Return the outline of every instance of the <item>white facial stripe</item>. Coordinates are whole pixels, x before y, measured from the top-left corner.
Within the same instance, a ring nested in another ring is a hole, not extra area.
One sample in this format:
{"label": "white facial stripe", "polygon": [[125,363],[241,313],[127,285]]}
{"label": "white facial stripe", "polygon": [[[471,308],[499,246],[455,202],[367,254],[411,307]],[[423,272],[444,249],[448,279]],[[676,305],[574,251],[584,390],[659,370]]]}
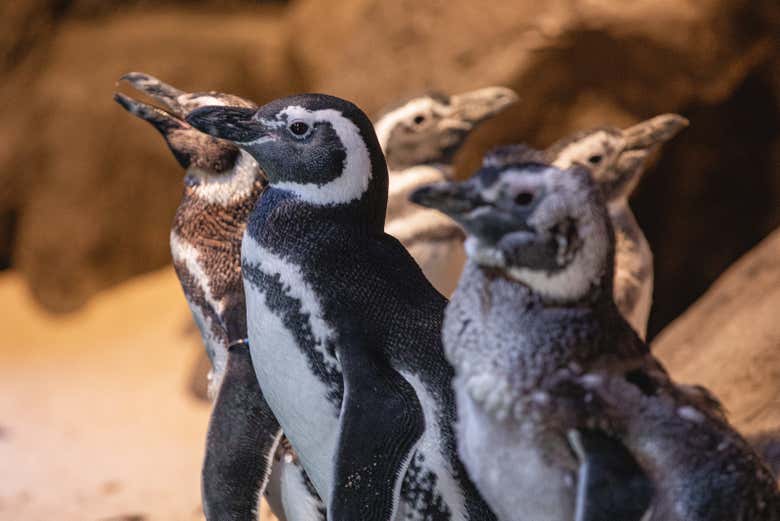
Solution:
{"label": "white facial stripe", "polygon": [[334,109],[327,109],[311,111],[299,106],[285,108],[284,112],[290,121],[294,119],[314,122],[326,122],[330,124],[338,136],[347,153],[342,174],[335,179],[323,185],[297,183],[288,181],[273,184],[277,188],[295,193],[303,200],[310,203],[319,205],[344,204],[360,199],[367,189],[373,174],[369,151],[357,126],[340,112]]}
{"label": "white facial stripe", "polygon": [[210,203],[226,206],[239,201],[249,196],[254,188],[254,184],[259,178],[260,172],[259,167],[253,158],[247,153],[241,150],[235,165],[231,171],[216,175],[194,168],[188,169],[187,174],[195,177],[201,182],[192,189],[198,197]]}
{"label": "white facial stripe", "polygon": [[280,128],[285,126],[287,124],[283,121],[277,120],[270,120],[265,118],[261,118],[260,117],[259,122],[265,126],[275,128]]}
{"label": "white facial stripe", "polygon": [[412,100],[400,107],[384,115],[375,125],[375,129],[380,145],[384,151],[386,151],[390,136],[394,128],[401,122],[409,119],[419,113],[427,114],[433,110],[434,101],[427,97],[420,97]]}
{"label": "white facial stripe", "polygon": [[235,142],[238,144],[246,146],[251,146],[261,144],[267,142],[274,141],[276,138],[272,136],[263,135],[257,139],[249,142]]}

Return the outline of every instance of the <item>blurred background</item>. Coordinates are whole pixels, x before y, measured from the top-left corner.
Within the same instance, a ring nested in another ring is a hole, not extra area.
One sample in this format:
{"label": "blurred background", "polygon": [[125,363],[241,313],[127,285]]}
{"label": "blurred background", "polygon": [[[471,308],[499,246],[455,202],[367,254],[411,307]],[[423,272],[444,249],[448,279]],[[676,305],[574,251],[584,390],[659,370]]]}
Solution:
{"label": "blurred background", "polygon": [[[450,93],[490,85],[507,85],[520,93],[521,103],[479,129],[456,159],[460,175],[468,175],[486,149],[500,143],[525,142],[542,147],[571,132],[597,125],[625,126],[666,111],[686,116],[692,125],[662,149],[631,202],[655,254],[655,299],[648,333],[660,350],[678,373],[714,387],[738,416],[734,421],[749,431],[771,426],[767,416],[778,410],[780,366],[772,355],[780,345],[776,319],[780,312],[780,242],[776,234],[749,253],[780,224],[780,4],[775,0],[690,0],[414,1],[408,0],[276,1],[19,0],[0,4],[0,289],[4,337],[0,363],[0,519],[94,519],[124,521],[199,519],[198,474],[209,405],[203,400],[199,342],[171,268],[167,234],[180,195],[182,172],[156,132],[118,107],[110,97],[121,74],[140,69],[187,91],[219,89],[261,102],[299,91],[323,91],[353,100],[371,115],[398,99],[432,89]],[[745,253],[724,280],[712,284]],[[687,321],[668,325],[686,310]]]}

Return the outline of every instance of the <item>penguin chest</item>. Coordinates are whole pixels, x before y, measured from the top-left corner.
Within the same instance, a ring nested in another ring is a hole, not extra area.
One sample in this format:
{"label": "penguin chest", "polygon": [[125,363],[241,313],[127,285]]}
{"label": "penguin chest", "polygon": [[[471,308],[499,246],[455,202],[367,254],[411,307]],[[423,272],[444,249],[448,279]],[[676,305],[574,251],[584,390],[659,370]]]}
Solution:
{"label": "penguin chest", "polygon": [[318,491],[326,502],[331,482],[333,459],[336,450],[340,407],[343,394],[343,381],[339,364],[334,353],[334,330],[324,321],[320,300],[295,265],[289,263],[265,250],[256,249],[251,256],[244,256],[243,272],[247,309],[248,331],[253,363],[261,389],[284,431],[296,449],[301,462]]}
{"label": "penguin chest", "polygon": [[199,330],[212,366],[209,376],[209,395],[213,398],[219,388],[225,369],[227,361],[227,335],[222,321],[219,314],[223,306],[212,294],[209,283],[209,279],[200,260],[200,254],[198,250],[173,231],[170,237],[171,250],[175,269],[194,320]]}
{"label": "penguin chest", "polygon": [[570,465],[568,453],[563,461],[556,459],[565,448],[562,442],[558,447],[552,436],[548,436],[529,423],[506,420],[500,421],[484,411],[481,406],[472,400],[463,386],[456,385],[458,412],[457,432],[458,436],[458,452],[476,486],[498,518],[504,521],[536,521],[542,519],[552,521],[570,521],[574,517],[576,496],[576,471]]}

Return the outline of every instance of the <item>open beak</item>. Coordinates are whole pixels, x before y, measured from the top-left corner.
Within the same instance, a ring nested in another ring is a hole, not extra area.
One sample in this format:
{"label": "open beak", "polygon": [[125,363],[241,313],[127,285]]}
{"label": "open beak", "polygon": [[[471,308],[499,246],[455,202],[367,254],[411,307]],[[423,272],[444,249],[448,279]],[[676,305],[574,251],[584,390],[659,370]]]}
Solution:
{"label": "open beak", "polygon": [[662,114],[637,124],[625,130],[624,134],[626,141],[625,149],[647,149],[664,142],[670,139],[683,129],[689,125],[689,121],[685,118],[676,114]]}
{"label": "open beak", "polygon": [[199,108],[187,115],[186,121],[195,128],[210,135],[239,144],[246,144],[258,141],[265,137],[270,139],[270,134],[274,127],[265,124],[261,121],[253,119],[257,109],[238,107],[210,106]]}
{"label": "open beak", "polygon": [[138,72],[131,72],[121,77],[119,81],[128,83],[136,90],[147,96],[155,102],[160,104],[166,110],[174,114],[182,119],[186,116],[185,112],[179,101],[180,97],[186,94],[178,89],[150,75]]}
{"label": "open beak", "polygon": [[172,130],[179,129],[184,129],[188,126],[175,115],[152,105],[133,99],[121,93],[115,93],[114,96],[115,101],[133,115],[145,120],[151,124],[166,138]]}
{"label": "open beak", "polygon": [[518,96],[513,90],[503,87],[488,87],[451,96],[450,101],[450,113],[447,118],[450,124],[466,131],[470,130],[485,120],[501,112],[518,101]]}
{"label": "open beak", "polygon": [[474,209],[482,202],[477,191],[472,189],[467,183],[453,182],[441,182],[420,187],[409,195],[409,200],[412,202],[421,206],[438,210],[451,216],[466,213]]}

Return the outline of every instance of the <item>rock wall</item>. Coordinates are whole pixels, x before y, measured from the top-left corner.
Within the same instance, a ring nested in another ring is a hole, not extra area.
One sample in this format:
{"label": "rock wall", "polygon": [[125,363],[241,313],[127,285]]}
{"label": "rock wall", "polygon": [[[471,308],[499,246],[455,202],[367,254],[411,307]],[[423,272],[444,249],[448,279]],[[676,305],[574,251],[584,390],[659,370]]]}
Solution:
{"label": "rock wall", "polygon": [[635,201],[639,217],[658,255],[656,305],[651,334],[685,308],[734,260],[780,222],[776,201],[779,197],[777,34],[780,29],[780,8],[775,1],[705,0],[641,0],[628,4],[616,0],[447,2],[348,0],[337,3],[297,0],[284,5],[214,9],[208,1],[182,7],[115,0],[96,10],[93,2],[32,2],[16,16],[29,21],[25,31],[0,41],[5,80],[0,89],[0,233],[0,262],[20,268],[40,302],[54,310],[74,309],[98,289],[168,262],[167,232],[180,189],[178,169],[156,133],[111,104],[114,80],[123,72],[140,68],[187,89],[222,89],[262,101],[285,93],[307,90],[327,91],[353,99],[372,113],[400,97],[431,89],[455,91],[491,84],[509,85],[521,93],[522,103],[478,131],[458,159],[459,172],[464,175],[478,163],[481,152],[499,142],[527,141],[540,147],[575,129],[602,124],[626,125],[659,112],[681,111],[693,126],[672,144],[641,186]]}
{"label": "rock wall", "polygon": [[704,385],[714,392],[724,403],[731,419],[742,432],[750,434],[774,432],[773,440],[780,439],[780,326],[778,316],[780,304],[780,228],[729,269],[700,300],[660,334],[652,348],[679,381]]}

